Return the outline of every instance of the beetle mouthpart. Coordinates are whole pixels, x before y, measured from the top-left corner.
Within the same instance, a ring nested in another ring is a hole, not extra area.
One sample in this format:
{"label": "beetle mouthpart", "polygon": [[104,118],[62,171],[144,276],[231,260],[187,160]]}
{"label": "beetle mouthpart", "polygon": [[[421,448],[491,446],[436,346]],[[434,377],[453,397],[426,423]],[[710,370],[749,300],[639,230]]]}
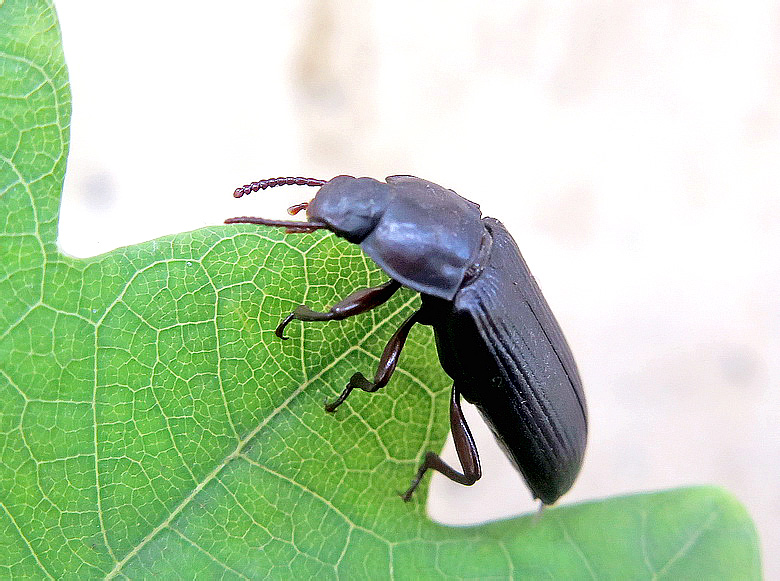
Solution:
{"label": "beetle mouthpart", "polygon": [[279,177],[260,180],[237,188],[233,193],[234,198],[239,198],[262,189],[273,187],[288,185],[321,186],[325,184],[326,180],[313,178],[297,177]]}
{"label": "beetle mouthpart", "polygon": [[299,212],[307,209],[309,205],[309,202],[304,202],[291,206],[287,209],[287,213],[292,216],[298,214]]}
{"label": "beetle mouthpart", "polygon": [[269,219],[258,217],[243,216],[226,219],[224,223],[228,224],[245,223],[270,226],[281,227],[286,228],[287,233],[309,233],[318,229],[327,228],[327,224],[320,222],[290,221]]}

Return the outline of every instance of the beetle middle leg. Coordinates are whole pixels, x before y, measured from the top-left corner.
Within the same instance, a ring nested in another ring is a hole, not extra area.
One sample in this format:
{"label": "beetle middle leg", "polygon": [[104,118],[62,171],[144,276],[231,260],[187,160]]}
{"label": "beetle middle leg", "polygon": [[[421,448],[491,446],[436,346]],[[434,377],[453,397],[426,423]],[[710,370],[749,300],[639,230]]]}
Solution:
{"label": "beetle middle leg", "polygon": [[400,283],[392,279],[386,283],[377,287],[359,289],[330,308],[329,312],[322,312],[314,311],[304,305],[300,305],[281,322],[275,330],[275,334],[282,339],[288,339],[284,335],[284,329],[294,318],[303,321],[319,321],[342,320],[355,315],[361,314],[378,306],[389,300],[400,287]]}
{"label": "beetle middle leg", "polygon": [[456,383],[453,387],[450,404],[450,417],[451,429],[457,453],[463,472],[461,473],[451,467],[442,460],[440,456],[432,452],[428,451],[409,489],[401,495],[404,501],[409,501],[413,493],[419,485],[426,472],[430,469],[436,470],[457,483],[470,486],[480,479],[482,473],[477,449],[472,435],[464,417],[460,403],[460,393]]}
{"label": "beetle middle leg", "polygon": [[385,386],[389,381],[396,368],[402,350],[411,328],[419,321],[421,314],[421,308],[407,318],[393,335],[383,351],[373,382],[368,380],[362,373],[358,372],[353,375],[343,391],[336,400],[324,406],[327,412],[333,412],[344,402],[353,389],[360,389],[367,392],[374,392]]}

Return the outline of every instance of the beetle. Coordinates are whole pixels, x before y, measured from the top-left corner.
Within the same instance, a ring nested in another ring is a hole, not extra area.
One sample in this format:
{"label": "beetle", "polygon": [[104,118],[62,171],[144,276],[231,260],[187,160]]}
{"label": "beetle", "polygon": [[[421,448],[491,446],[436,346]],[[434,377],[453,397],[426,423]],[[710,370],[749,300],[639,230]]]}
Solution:
{"label": "beetle", "polygon": [[312,200],[288,208],[291,216],[305,209],[308,221],[276,220],[246,216],[228,219],[225,223],[248,223],[286,228],[289,233],[305,233],[324,228],[358,245],[391,279],[381,286],[357,290],[325,312],[317,312],[302,304],[280,322],[275,334],[284,340],[284,329],[292,320],[309,321],[340,320],[363,313],[387,301],[403,285],[421,294],[421,307],[400,324],[385,348],[372,381],[357,371],[337,399],[325,405],[328,412],[334,412],[355,389],[373,393],[388,384],[410,330],[416,323],[432,326],[441,366],[453,381],[450,402],[450,422],[461,471],[449,466],[436,453],[428,451],[403,499],[408,502],[429,468],[458,483],[472,486],[482,475],[477,448],[461,409],[460,396],[476,406],[509,459],[523,477],[534,496],[545,505],[552,504],[571,487],[581,467],[587,438],[587,409],[581,381],[571,349],[511,235],[499,220],[482,216],[478,205],[435,183],[407,175],[389,176],[385,181],[341,175],[328,181],[310,178],[289,177],[261,180],[235,189],[234,197],[282,185],[306,185],[320,188]]}

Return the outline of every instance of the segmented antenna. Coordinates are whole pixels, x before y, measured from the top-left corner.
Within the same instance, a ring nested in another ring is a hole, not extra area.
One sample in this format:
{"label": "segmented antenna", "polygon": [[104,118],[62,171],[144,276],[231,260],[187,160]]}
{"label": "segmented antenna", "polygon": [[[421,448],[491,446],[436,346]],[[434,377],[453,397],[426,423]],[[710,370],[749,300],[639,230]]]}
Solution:
{"label": "segmented antenna", "polygon": [[236,188],[233,194],[235,198],[239,198],[262,189],[262,190],[273,187],[288,185],[321,186],[325,184],[326,180],[312,178],[296,177],[279,177],[277,178],[264,179]]}
{"label": "segmented antenna", "polygon": [[322,228],[328,228],[327,224],[321,222],[305,221],[289,221],[269,219],[258,217],[243,216],[243,217],[230,218],[224,221],[228,224],[246,223],[269,226],[284,227],[287,233],[309,233]]}

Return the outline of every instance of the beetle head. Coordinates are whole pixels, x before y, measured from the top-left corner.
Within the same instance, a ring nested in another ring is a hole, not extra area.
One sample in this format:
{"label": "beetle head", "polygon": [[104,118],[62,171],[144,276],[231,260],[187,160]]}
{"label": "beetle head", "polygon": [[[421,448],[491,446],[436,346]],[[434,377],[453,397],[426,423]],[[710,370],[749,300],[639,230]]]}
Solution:
{"label": "beetle head", "polygon": [[334,178],[323,185],[308,206],[307,215],[311,222],[326,224],[328,228],[338,235],[354,243],[359,243],[375,228],[386,208],[390,197],[390,188],[388,184],[368,177],[357,178],[343,175]]}
{"label": "beetle head", "polygon": [[312,178],[288,177],[265,179],[237,188],[233,195],[237,198],[266,188],[289,185],[321,186],[313,201],[294,205],[287,210],[293,216],[303,209],[307,210],[308,221],[296,221],[278,220],[246,216],[227,219],[224,223],[248,223],[271,226],[284,227],[288,233],[307,233],[324,227],[353,243],[359,243],[375,228],[386,208],[390,197],[390,188],[388,184],[369,178],[357,178],[342,175],[327,181]]}

